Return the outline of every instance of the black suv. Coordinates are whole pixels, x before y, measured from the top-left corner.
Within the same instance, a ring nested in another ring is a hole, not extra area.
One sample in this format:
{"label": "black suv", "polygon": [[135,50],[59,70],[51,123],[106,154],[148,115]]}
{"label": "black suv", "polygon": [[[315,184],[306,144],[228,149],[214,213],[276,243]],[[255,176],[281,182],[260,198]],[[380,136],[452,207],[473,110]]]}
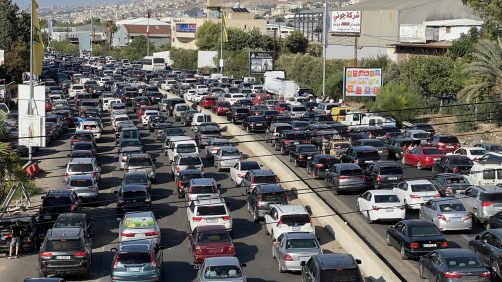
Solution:
{"label": "black suv", "polygon": [[43,201],[41,206],[39,210],[40,220],[43,221],[52,221],[56,219],[60,213],[80,211],[82,201],[77,196],[75,192],[70,190],[49,190],[45,196],[42,196]]}
{"label": "black suv", "polygon": [[252,192],[248,195],[247,202],[248,210],[253,216],[254,221],[256,222],[260,219],[262,219],[267,212],[269,212],[271,204],[288,204],[288,199],[287,195],[285,191],[280,184],[263,184],[255,186]]}
{"label": "black suv", "polygon": [[268,123],[264,116],[248,116],[242,123],[242,127],[248,132],[259,132],[257,131],[263,132],[265,131],[268,125]]}
{"label": "black suv", "polygon": [[90,268],[92,251],[90,240],[86,238],[84,230],[81,228],[55,228],[48,231],[44,241],[41,246],[39,254],[39,266],[40,274],[45,277],[50,274],[56,274],[63,275],[70,274],[83,275],[87,274]]}
{"label": "black suv", "polygon": [[308,143],[304,130],[285,130],[280,133],[278,138],[274,139],[272,142],[274,147],[276,151],[280,151],[282,155],[287,155],[296,145],[300,144],[304,144]]}
{"label": "black suv", "polygon": [[243,122],[247,117],[250,111],[248,108],[242,107],[238,107],[232,106],[231,111],[227,112],[226,114],[226,118],[227,120],[232,122],[232,123],[236,124],[239,122]]}
{"label": "black suv", "polygon": [[356,146],[350,148],[342,155],[340,159],[342,163],[356,163],[363,167],[367,166],[370,163],[380,160],[380,156],[377,149],[371,146]]}
{"label": "black suv", "polygon": [[304,166],[308,163],[307,162],[313,158],[313,156],[319,154],[319,152],[316,147],[315,145],[309,144],[299,144],[301,145],[296,145],[292,150],[289,155],[289,161],[294,163],[296,167],[300,166]]}
{"label": "black suv", "polygon": [[361,282],[365,281],[361,273],[358,265],[361,264],[361,261],[353,258],[350,254],[333,253],[329,254],[313,255],[307,262],[301,261],[302,268],[301,271],[302,281],[316,282],[325,281],[348,281]]}
{"label": "black suv", "polygon": [[373,185],[376,189],[391,188],[395,186],[399,183],[404,180],[404,172],[402,167],[393,161],[377,161],[368,165],[365,172],[368,185]]}
{"label": "black suv", "polygon": [[37,251],[37,247],[43,239],[38,235],[42,234],[41,229],[36,223],[34,217],[30,215],[16,215],[12,216],[7,216],[0,219],[0,252],[8,253],[9,251],[10,245],[12,238],[11,226],[19,224],[20,232],[20,243],[19,247],[21,252],[26,252]]}

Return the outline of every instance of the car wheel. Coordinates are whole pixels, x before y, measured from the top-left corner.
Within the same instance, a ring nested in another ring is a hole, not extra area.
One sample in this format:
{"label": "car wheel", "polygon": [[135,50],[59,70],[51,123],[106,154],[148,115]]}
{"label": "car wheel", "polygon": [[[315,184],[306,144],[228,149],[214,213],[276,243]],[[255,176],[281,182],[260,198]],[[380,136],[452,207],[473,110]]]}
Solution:
{"label": "car wheel", "polygon": [[373,224],[374,221],[372,220],[370,216],[369,211],[367,211],[366,214],[366,219],[368,224]]}
{"label": "car wheel", "polygon": [[285,271],[282,267],[279,261],[280,260],[277,260],[278,264],[278,267],[279,273],[284,273]]}
{"label": "car wheel", "polygon": [[492,272],[492,276],[496,278],[500,277],[500,269],[498,263],[494,260],[492,259],[490,262],[490,267]]}
{"label": "car wheel", "polygon": [[297,160],[295,159],[294,163],[295,167],[298,167],[299,165]]}
{"label": "car wheel", "polygon": [[425,279],[426,279],[425,275],[424,274],[423,264],[421,263],[419,263],[419,274],[420,278]]}
{"label": "car wheel", "polygon": [[386,234],[385,241],[387,246],[391,246],[390,235],[388,234]]}
{"label": "car wheel", "polygon": [[401,245],[400,250],[400,255],[401,259],[406,260],[408,260],[408,257],[405,251],[404,245]]}
{"label": "car wheel", "polygon": [[418,170],[422,170],[422,165],[420,161],[418,163],[417,161],[416,167]]}
{"label": "car wheel", "polygon": [[281,155],[285,155],[286,153],[285,149],[283,148],[281,148]]}
{"label": "car wheel", "polygon": [[258,222],[259,220],[259,218],[255,209],[253,212],[253,220],[254,222]]}

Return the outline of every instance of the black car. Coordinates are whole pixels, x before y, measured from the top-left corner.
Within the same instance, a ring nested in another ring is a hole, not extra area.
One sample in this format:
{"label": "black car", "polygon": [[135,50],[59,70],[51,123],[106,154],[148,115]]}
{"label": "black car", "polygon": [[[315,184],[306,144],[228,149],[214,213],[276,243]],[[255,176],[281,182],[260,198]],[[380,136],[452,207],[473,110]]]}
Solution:
{"label": "black car", "polygon": [[366,179],[368,185],[373,185],[376,189],[391,188],[395,186],[405,179],[403,168],[395,162],[391,161],[377,161],[368,165],[365,171]]}
{"label": "black car", "polygon": [[163,97],[163,94],[157,91],[148,91],[147,96],[151,102],[152,105],[155,105],[159,103]]}
{"label": "black car", "polygon": [[44,235],[43,231],[40,225],[38,225],[33,215],[14,215],[12,216],[6,216],[0,219],[0,252],[7,253],[9,252],[9,250],[12,238],[12,234],[11,227],[18,226],[17,228],[20,228],[19,248],[20,252],[33,252],[38,250],[38,247],[43,239],[43,238],[39,238]]}
{"label": "black car", "polygon": [[410,138],[406,138],[396,137],[397,138],[393,138],[386,140],[386,145],[388,149],[388,151],[389,159],[400,160],[405,152],[408,151],[415,146],[416,146],[420,145],[421,141],[422,140],[415,140]]}
{"label": "black car", "polygon": [[373,126],[362,126],[358,127],[354,127],[350,129],[348,133],[350,141],[353,143],[357,140],[362,139],[367,139],[384,138],[386,134],[384,130],[379,127]]}
{"label": "black car", "polygon": [[294,120],[289,123],[292,125],[294,131],[295,130],[304,131],[310,124],[309,122],[300,120]]}
{"label": "black car", "polygon": [[488,143],[480,143],[473,146],[483,148],[489,152],[500,153],[502,152],[502,146],[498,144]]}
{"label": "black car", "polygon": [[339,163],[339,161],[335,156],[327,154],[319,154],[314,156],[311,160],[307,162],[306,169],[308,174],[311,174],[313,178],[318,178],[323,179],[326,175],[326,171],[330,169],[334,164]]}
{"label": "black car", "polygon": [[156,134],[156,140],[159,139],[163,142],[165,143],[165,142],[169,141],[170,138],[174,136],[185,136],[185,133],[183,129],[179,127],[167,127],[163,129],[163,131],[162,135],[158,136]]}
{"label": "black car", "polygon": [[145,185],[137,184],[128,184],[126,185],[122,185],[119,191],[115,191],[115,194],[117,194],[117,211],[122,214],[125,211],[132,211],[147,210],[151,208],[152,201],[149,193]]}
{"label": "black car", "polygon": [[237,100],[234,104],[233,107],[243,107],[248,109],[249,110],[254,104],[252,100],[250,99],[239,99],[241,100]]}
{"label": "black car", "polygon": [[226,113],[226,118],[229,122],[230,121],[235,124],[242,122],[246,119],[249,113],[249,109],[244,107],[235,107],[235,105],[234,105],[229,112]]}
{"label": "black car", "polygon": [[454,281],[460,278],[464,281],[491,281],[491,273],[482,264],[474,252],[468,249],[453,248],[451,249],[443,249],[434,251],[420,258],[419,265],[419,273],[421,278],[431,281]]}
{"label": "black car", "polygon": [[486,228],[489,229],[495,229],[502,228],[502,212],[499,212],[494,215],[490,217],[487,223]]}
{"label": "black car", "polygon": [[188,188],[190,184],[190,180],[195,179],[202,178],[204,177],[202,171],[199,169],[187,169],[180,171],[175,177],[175,181],[177,188],[178,198],[183,198],[185,195],[185,193]]}
{"label": "black car", "polygon": [[369,146],[374,147],[377,149],[381,159],[388,159],[389,155],[389,152],[387,147],[383,144],[381,140],[375,139],[359,139],[353,143],[354,147],[363,146]]}
{"label": "black car", "polygon": [[395,138],[399,137],[402,133],[400,129],[397,126],[393,125],[383,125],[379,127],[386,132],[385,136],[384,136],[386,139]]}
{"label": "black car", "polygon": [[81,210],[81,205],[82,201],[77,196],[75,192],[70,190],[51,190],[46,193],[46,195],[42,197],[42,205],[39,210],[40,221],[50,221],[55,220],[60,213],[67,212],[73,212]]}
{"label": "black car", "polygon": [[432,125],[431,125],[427,123],[416,123],[407,129],[414,130],[422,130],[428,132],[430,136],[433,136],[436,132]]}
{"label": "black car", "polygon": [[252,192],[248,196],[247,201],[248,211],[252,214],[254,222],[256,222],[263,218],[266,213],[270,211],[270,204],[288,204],[288,197],[283,187],[279,184],[259,184],[261,185],[256,185]]}
{"label": "black car", "polygon": [[147,124],[149,132],[154,132],[154,131],[157,127],[158,124],[166,123],[167,121],[166,117],[161,115],[155,115],[150,117]]}
{"label": "black car", "polygon": [[295,146],[291,151],[289,155],[289,161],[294,163],[296,167],[302,166],[306,165],[308,161],[312,159],[314,155],[316,155],[320,153],[317,149],[315,145],[309,144],[298,144],[300,145],[295,145]]}
{"label": "black car", "polygon": [[165,102],[165,108],[167,112],[168,116],[172,116],[173,114],[174,107],[176,104],[185,103],[184,99],[180,98],[167,98]]}
{"label": "black car", "polygon": [[328,145],[329,141],[333,139],[333,138],[337,133],[337,131],[333,129],[327,129],[325,130],[320,130],[316,132],[315,132],[313,136],[309,136],[310,138],[310,143],[315,145],[320,151]]}
{"label": "black car", "polygon": [[287,155],[293,150],[296,145],[303,144],[309,143],[303,130],[302,131],[298,130],[285,130],[280,133],[278,137],[272,141],[272,145],[275,149],[275,151],[280,151],[282,155]]}
{"label": "black car", "polygon": [[270,125],[276,116],[279,116],[279,112],[276,110],[264,110],[261,114],[261,116],[265,118],[268,127]]}
{"label": "black car", "polygon": [[268,126],[267,121],[263,116],[248,116],[242,123],[242,127],[248,132],[264,132]]}
{"label": "black car", "polygon": [[45,277],[50,274],[63,275],[73,274],[74,275],[85,275],[89,271],[91,264],[92,249],[90,239],[86,238],[84,230],[81,228],[54,228],[48,231],[39,251],[39,269],[41,276]]}
{"label": "black car", "polygon": [[356,163],[363,167],[364,167],[375,161],[380,160],[380,156],[377,149],[371,146],[356,146],[350,148],[344,153],[340,157],[341,162],[346,163]]}
{"label": "black car", "polygon": [[450,197],[463,194],[466,189],[471,186],[465,176],[463,175],[451,173],[439,173],[434,176],[431,181],[434,185],[442,197]]}
{"label": "black car", "polygon": [[474,164],[472,160],[469,157],[461,155],[447,155],[443,157],[433,165],[432,170],[433,173],[450,173],[469,174],[470,170]]}
{"label": "black car", "polygon": [[502,280],[502,274],[500,270],[502,266],[502,245],[499,243],[502,242],[502,230],[498,229],[492,229],[494,230],[489,230],[477,235],[469,241],[469,248],[475,252],[478,256],[483,265],[492,270],[492,274]]}
{"label": "black car", "polygon": [[339,253],[332,253],[328,254],[313,255],[308,261],[302,261],[301,264],[302,268],[301,271],[302,281],[307,282],[340,281],[363,282],[365,281],[359,268],[359,264],[361,264],[361,260],[357,259],[354,259],[352,255]]}
{"label": "black car", "polygon": [[427,254],[432,251],[443,248],[448,248],[448,242],[437,226],[433,222],[421,220],[402,220],[393,226],[388,228],[386,232],[386,243],[388,246],[392,246],[399,250],[401,258],[404,260],[411,258],[417,258]]}
{"label": "black car", "polygon": [[86,237],[92,237],[93,231],[94,221],[88,216],[84,213],[63,213],[59,215],[54,223],[53,228],[82,228],[84,232]]}

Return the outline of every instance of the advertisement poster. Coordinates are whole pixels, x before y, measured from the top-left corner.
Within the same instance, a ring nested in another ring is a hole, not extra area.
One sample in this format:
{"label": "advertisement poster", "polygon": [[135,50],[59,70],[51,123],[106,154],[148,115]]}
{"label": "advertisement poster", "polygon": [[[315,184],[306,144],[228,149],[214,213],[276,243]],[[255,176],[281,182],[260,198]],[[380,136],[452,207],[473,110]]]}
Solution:
{"label": "advertisement poster", "polygon": [[250,74],[262,74],[266,72],[274,69],[273,60],[273,56],[274,52],[268,52],[250,51],[249,56]]}
{"label": "advertisement poster", "polygon": [[344,33],[357,34],[361,33],[361,11],[333,11],[331,19],[331,32],[338,33]]}
{"label": "advertisement poster", "polygon": [[196,24],[181,23],[177,23],[176,26],[176,32],[182,32],[195,33],[196,31]]}
{"label": "advertisement poster", "polygon": [[26,115],[21,119],[19,121],[18,135],[19,139],[19,145],[23,145],[29,147],[45,147],[45,118],[43,117]]}
{"label": "advertisement poster", "polygon": [[364,68],[346,67],[344,73],[344,96],[347,97],[353,96],[360,97],[375,97],[379,92],[383,84],[382,77],[382,68]]}

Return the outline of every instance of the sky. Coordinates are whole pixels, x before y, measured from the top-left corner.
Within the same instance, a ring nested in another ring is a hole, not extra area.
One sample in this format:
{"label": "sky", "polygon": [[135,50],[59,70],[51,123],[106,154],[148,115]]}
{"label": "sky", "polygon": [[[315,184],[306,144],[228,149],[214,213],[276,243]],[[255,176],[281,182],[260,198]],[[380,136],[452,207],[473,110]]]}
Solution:
{"label": "sky", "polygon": [[[53,5],[60,6],[66,5],[73,6],[79,6],[93,4],[107,3],[120,2],[125,2],[122,0],[83,0],[85,1],[79,0],[37,0],[40,7],[49,7]],[[17,3],[20,8],[23,9],[29,8],[31,1],[32,0],[13,0],[14,3]]]}

